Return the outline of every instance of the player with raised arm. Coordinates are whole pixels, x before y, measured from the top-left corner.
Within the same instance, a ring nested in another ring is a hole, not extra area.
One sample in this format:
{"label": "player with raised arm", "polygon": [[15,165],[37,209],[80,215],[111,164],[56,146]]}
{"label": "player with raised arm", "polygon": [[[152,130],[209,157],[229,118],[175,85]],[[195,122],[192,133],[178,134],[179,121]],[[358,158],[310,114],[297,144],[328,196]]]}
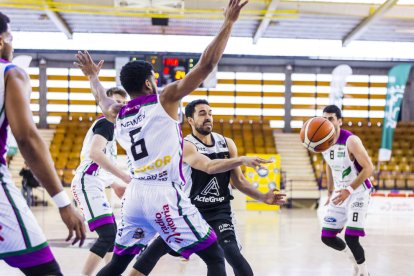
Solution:
{"label": "player with raised arm", "polygon": [[62,219],[69,231],[68,240],[72,238],[74,231],[76,235],[73,244],[79,241],[83,244],[85,237],[85,229],[82,218],[70,203],[69,198],[63,188],[54,167],[50,154],[33,121],[32,113],[30,109],[30,97],[31,89],[29,77],[25,71],[10,63],[13,55],[12,38],[8,17],[0,12],[0,102],[1,106],[0,115],[0,178],[1,182],[0,195],[0,257],[9,265],[17,268],[27,275],[62,275],[60,268],[52,253],[45,237],[21,193],[12,182],[11,174],[8,170],[5,157],[6,153],[7,129],[10,126],[23,157],[39,181],[46,189],[58,207]]}
{"label": "player with raised arm", "polygon": [[[342,121],[342,112],[336,105],[329,105],[323,111],[323,117],[329,120],[335,126],[335,136],[334,145],[330,147],[327,151],[323,152],[323,156],[326,162],[326,166],[328,185],[328,192],[327,211],[323,221],[322,238],[322,242],[336,250],[342,251],[348,254],[354,265],[354,275],[361,276],[368,276],[364,250],[360,243],[359,238],[365,236],[364,229],[372,185],[369,179],[374,169],[374,167],[368,154],[359,137],[346,130],[341,129]],[[336,236],[346,226],[345,235],[345,242]],[[348,249],[350,249],[352,256]]]}
{"label": "player with raised arm", "polygon": [[[99,82],[98,73],[104,61],[95,64],[87,52],[79,52],[77,65],[90,80],[94,95],[107,119],[115,123],[116,139],[127,152],[132,178],[131,184],[127,187],[122,204],[122,220],[119,227],[112,261],[100,271],[99,275],[119,275],[127,264],[158,232],[172,249],[187,258],[193,253],[197,253],[207,265],[209,275],[225,275],[225,270],[223,254],[218,245],[216,235],[182,191],[185,181],[182,169],[183,141],[177,114],[180,100],[195,90],[212,71],[219,62],[231,33],[233,26],[246,2],[242,3],[238,0],[230,0],[225,13],[225,20],[219,32],[203,53],[197,65],[183,79],[170,84],[165,87],[162,94],[158,95],[153,69],[150,63],[143,61],[131,61],[122,68],[120,77],[122,85],[132,99],[126,106],[117,103],[105,95],[105,90]],[[237,159],[228,159],[229,164],[239,163]]]}
{"label": "player with raised arm", "polygon": [[[194,100],[185,107],[185,115],[192,129],[192,133],[184,138],[184,170],[187,183],[185,187],[186,193],[208,223],[217,234],[219,245],[223,249],[226,261],[231,265],[236,276],[253,275],[253,271],[249,264],[240,251],[241,247],[237,239],[230,202],[232,195],[229,181],[239,190],[245,194],[259,201],[273,205],[281,205],[285,203],[283,199],[284,194],[277,194],[275,189],[265,193],[261,192],[254,188],[244,176],[239,166],[223,169],[219,164],[229,158],[237,158],[237,148],[233,140],[213,132],[213,117],[211,108],[207,100]],[[134,267],[144,275],[148,275],[162,256],[168,253],[175,255],[162,238],[158,237],[139,257]],[[246,157],[240,157],[241,164],[253,166],[263,162],[262,160]]]}
{"label": "player with raised arm", "polygon": [[[117,229],[115,220],[112,209],[106,196],[105,190],[106,186],[111,186],[116,194],[121,198],[125,190],[125,186],[114,182],[113,177],[114,175],[126,183],[129,183],[131,179],[130,175],[116,167],[115,162],[117,151],[117,145],[114,136],[114,124],[110,122],[104,116],[97,118],[86,134],[81,152],[81,162],[72,181],[72,193],[85,218],[88,223],[90,231],[95,231],[98,235],[98,239],[90,249],[90,252],[82,270],[82,275],[92,275],[95,269],[103,258],[110,260],[112,255]],[[124,104],[127,100],[127,94],[123,89],[117,88],[112,88],[107,91],[107,96],[112,98],[119,103]]]}

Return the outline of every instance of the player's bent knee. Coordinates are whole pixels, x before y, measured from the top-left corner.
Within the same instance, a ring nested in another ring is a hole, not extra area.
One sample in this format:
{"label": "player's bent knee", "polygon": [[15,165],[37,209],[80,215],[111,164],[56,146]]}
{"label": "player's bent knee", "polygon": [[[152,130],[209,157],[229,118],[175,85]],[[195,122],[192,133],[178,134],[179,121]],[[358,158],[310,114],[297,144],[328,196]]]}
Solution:
{"label": "player's bent knee", "polygon": [[341,239],[335,236],[336,237],[330,237],[322,236],[321,239],[324,244],[332,248],[340,251],[345,249],[346,245],[344,241]]}
{"label": "player's bent knee", "polygon": [[205,249],[196,253],[207,265],[214,264],[223,264],[223,266],[225,262],[224,259],[224,253],[222,249],[219,246],[217,242],[216,242],[212,244],[212,245]]}
{"label": "player's bent knee", "polygon": [[224,252],[224,253],[226,260],[228,260],[229,263],[233,263],[236,262],[242,258],[242,254],[241,254],[240,250],[236,241],[231,241],[229,242],[220,242],[220,245]]}
{"label": "player's bent knee", "polygon": [[96,233],[97,232],[99,237],[98,238],[94,245],[91,247],[90,251],[103,258],[107,252],[112,252],[113,250],[115,240],[116,236],[116,228],[115,224],[106,224],[96,229]]}
{"label": "player's bent knee", "polygon": [[348,247],[352,248],[360,246],[359,237],[360,236],[345,235],[345,241],[348,246]]}

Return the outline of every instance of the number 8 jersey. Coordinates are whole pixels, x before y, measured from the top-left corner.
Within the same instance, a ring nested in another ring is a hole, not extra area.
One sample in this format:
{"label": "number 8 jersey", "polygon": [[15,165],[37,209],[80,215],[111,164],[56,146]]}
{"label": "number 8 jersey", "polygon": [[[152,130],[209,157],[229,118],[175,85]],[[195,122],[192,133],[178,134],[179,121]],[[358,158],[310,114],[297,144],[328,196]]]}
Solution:
{"label": "number 8 jersey", "polygon": [[128,163],[133,179],[158,182],[171,185],[171,182],[184,185],[185,181],[182,170],[183,138],[179,122],[170,117],[161,105],[158,94],[152,94],[138,97],[128,102],[119,112],[116,120],[115,129],[115,135],[117,140],[126,151],[128,156]]}

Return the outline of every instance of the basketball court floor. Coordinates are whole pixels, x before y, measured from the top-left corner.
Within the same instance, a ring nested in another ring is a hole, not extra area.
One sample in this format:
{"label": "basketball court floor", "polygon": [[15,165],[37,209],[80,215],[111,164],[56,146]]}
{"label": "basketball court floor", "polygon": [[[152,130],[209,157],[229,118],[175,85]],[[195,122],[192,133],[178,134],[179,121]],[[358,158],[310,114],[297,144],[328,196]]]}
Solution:
{"label": "basketball court floor", "polygon": [[[352,268],[348,260],[344,255],[329,248],[322,244],[320,240],[320,230],[316,211],[307,209],[283,209],[279,212],[269,211],[238,211],[236,215],[239,237],[243,246],[243,253],[251,265],[256,275],[263,276],[289,275],[324,276],[341,276],[352,275]],[[414,218],[392,217],[388,215],[372,215],[368,217],[367,237],[362,239],[362,243],[366,251],[367,262],[371,276],[406,276],[413,275],[414,249]],[[38,221],[51,241],[52,249],[60,264],[65,275],[75,276],[79,274],[88,252],[87,248],[79,248],[66,245],[63,241],[67,234],[56,209],[51,207],[33,207],[33,211]],[[174,275],[191,276],[206,275],[206,269],[204,263],[194,254],[188,262],[184,262],[177,258],[165,255],[160,261],[151,275],[157,276]],[[18,271],[7,266],[4,262],[0,262],[0,275],[14,276],[23,275]],[[95,235],[89,232],[86,244],[91,244]],[[234,275],[231,269],[227,264],[228,275]],[[120,209],[116,209],[116,215]]]}

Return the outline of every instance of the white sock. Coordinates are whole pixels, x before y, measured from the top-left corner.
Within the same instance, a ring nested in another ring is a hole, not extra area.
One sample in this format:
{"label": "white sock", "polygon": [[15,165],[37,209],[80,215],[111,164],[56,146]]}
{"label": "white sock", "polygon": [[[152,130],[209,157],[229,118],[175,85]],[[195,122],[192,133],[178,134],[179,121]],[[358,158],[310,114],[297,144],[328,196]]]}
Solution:
{"label": "white sock", "polygon": [[361,276],[369,276],[368,270],[367,267],[366,262],[365,262],[361,264],[358,264],[358,275]]}
{"label": "white sock", "polygon": [[346,248],[340,252],[343,252],[345,254],[352,264],[353,265],[354,275],[360,275],[358,274],[359,268],[359,267],[351,251],[348,247],[344,247]]}

